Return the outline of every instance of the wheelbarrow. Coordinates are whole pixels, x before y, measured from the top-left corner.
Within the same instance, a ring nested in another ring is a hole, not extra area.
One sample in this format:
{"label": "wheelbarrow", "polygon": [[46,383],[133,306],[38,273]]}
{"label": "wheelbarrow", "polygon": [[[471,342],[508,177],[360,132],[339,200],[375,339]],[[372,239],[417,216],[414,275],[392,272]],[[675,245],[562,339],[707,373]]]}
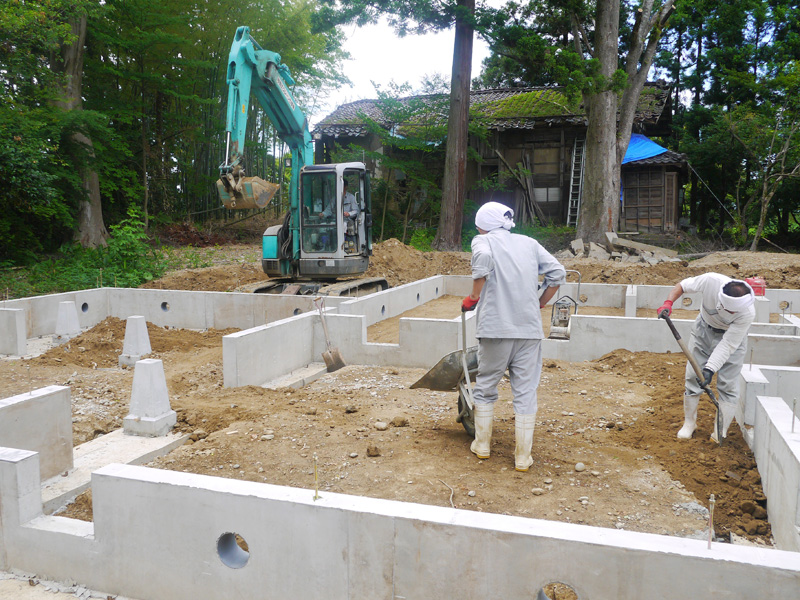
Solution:
{"label": "wheelbarrow", "polygon": [[466,347],[466,318],[463,311],[461,315],[462,325],[462,349],[454,351],[446,355],[420,379],[409,387],[413,389],[421,388],[437,391],[458,391],[458,411],[456,422],[461,423],[467,433],[474,438],[475,433],[474,418],[474,405],[472,393],[472,382],[478,369],[478,346]]}

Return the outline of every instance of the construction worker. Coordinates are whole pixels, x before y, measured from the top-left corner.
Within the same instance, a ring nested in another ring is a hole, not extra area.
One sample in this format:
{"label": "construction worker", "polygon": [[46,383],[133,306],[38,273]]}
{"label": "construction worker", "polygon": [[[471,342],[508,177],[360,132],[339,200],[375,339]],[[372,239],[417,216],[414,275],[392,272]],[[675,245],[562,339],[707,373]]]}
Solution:
{"label": "construction worker", "polygon": [[[702,369],[703,380],[698,379],[690,362],[686,364],[684,406],[685,422],[676,436],[680,439],[690,439],[696,429],[697,411],[700,396],[716,372],[719,408],[721,412],[722,436],[725,437],[735,414],[738,398],[739,379],[746,351],[748,330],[755,317],[753,288],[746,282],[732,279],[719,273],[708,273],[685,279],[674,286],[663,305],[659,308],[657,314],[671,314],[673,304],[685,293],[700,293],[702,297],[700,312],[692,328],[690,350]],[[712,441],[719,441],[716,418]]]}
{"label": "construction worker", "polygon": [[[471,311],[477,307],[478,369],[474,391],[474,410],[475,438],[469,449],[481,459],[489,459],[493,421],[494,405],[498,397],[497,386],[507,368],[510,377],[515,415],[515,467],[517,471],[527,471],[533,461],[531,454],[537,404],[537,389],[541,375],[542,357],[541,341],[543,337],[540,308],[546,304],[565,280],[566,274],[564,267],[534,239],[509,232],[513,225],[513,210],[498,202],[488,202],[478,210],[475,220],[479,235],[472,240],[472,293],[462,301],[462,311]],[[538,294],[538,275],[544,275],[543,294]]]}
{"label": "construction worker", "polygon": [[[347,219],[354,221],[358,216],[359,212],[359,207],[355,196],[348,191],[348,181],[344,180],[343,184],[342,203],[343,216]],[[319,215],[320,217],[327,218],[332,218],[335,205],[331,202]]]}

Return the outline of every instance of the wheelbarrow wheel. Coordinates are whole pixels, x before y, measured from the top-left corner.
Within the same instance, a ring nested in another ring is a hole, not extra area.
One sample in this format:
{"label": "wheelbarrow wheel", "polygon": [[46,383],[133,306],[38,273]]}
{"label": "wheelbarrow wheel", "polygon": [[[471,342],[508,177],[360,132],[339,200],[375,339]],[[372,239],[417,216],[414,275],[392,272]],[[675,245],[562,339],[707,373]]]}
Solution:
{"label": "wheelbarrow wheel", "polygon": [[474,414],[472,408],[471,410],[463,394],[463,390],[460,386],[458,400],[458,414],[457,421],[460,422],[470,437],[474,438],[475,436]]}

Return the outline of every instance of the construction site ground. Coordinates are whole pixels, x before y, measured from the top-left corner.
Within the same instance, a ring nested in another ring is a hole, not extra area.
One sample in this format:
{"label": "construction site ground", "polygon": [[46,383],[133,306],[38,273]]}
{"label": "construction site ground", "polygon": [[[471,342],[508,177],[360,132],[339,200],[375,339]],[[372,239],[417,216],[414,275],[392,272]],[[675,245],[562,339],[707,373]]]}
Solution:
{"label": "construction site ground", "polygon": [[[148,326],[154,358],[163,359],[172,408],[178,412],[178,429],[192,434],[192,442],[153,462],[152,467],[305,488],[312,493],[342,493],[668,535],[706,537],[710,494],[715,495],[714,531],[718,540],[771,545],[771,533],[757,467],[736,425],[721,448],[710,440],[714,407],[706,400],[701,401],[698,432],[689,442],[675,439],[683,418],[682,400],[685,360],[678,348],[669,354],[633,353],[621,349],[589,363],[544,360],[533,452],[534,464],[526,474],[514,471],[514,424],[509,381],[501,382],[490,459],[482,462],[469,452],[470,439],[456,419],[457,394],[409,388],[426,370],[351,364],[300,389],[223,388],[222,336],[235,330],[194,331]],[[127,413],[133,373],[117,366],[126,323],[110,318],[64,345],[29,360],[0,360],[0,373],[5,397],[52,384],[71,385],[75,446],[118,428]],[[770,288],[800,288],[800,259],[795,255],[725,251],[688,263],[664,263],[652,266],[579,259],[564,264],[581,272],[583,282],[671,285],[689,275],[712,271],[739,277],[762,275]],[[169,273],[148,287],[195,290],[229,290],[264,277],[252,246],[229,246],[216,249],[216,266]],[[437,274],[469,274],[469,253],[421,253],[394,240],[377,245],[368,276],[385,276],[393,286]],[[460,297],[446,296],[403,315],[452,319],[459,315]],[[369,341],[397,342],[397,317],[369,327]],[[90,491],[81,496],[61,515],[81,519],[92,519]],[[621,309],[584,308],[583,314],[623,314]],[[675,318],[692,318],[697,313],[677,310]],[[543,321],[549,325],[550,310],[543,310]]]}

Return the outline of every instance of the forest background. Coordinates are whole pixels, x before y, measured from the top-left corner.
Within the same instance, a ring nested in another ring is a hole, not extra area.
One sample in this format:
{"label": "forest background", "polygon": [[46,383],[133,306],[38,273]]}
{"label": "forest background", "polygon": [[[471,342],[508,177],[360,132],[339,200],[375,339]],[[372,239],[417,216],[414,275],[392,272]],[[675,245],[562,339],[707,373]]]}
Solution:
{"label": "forest background", "polygon": [[[254,215],[222,209],[213,187],[224,152],[227,56],[236,26],[247,24],[262,47],[279,52],[297,82],[293,92],[303,110],[310,115],[329,91],[342,84],[343,32],[314,0],[269,1],[231,6],[218,2],[130,0],[4,0],[0,16],[0,268],[6,296],[104,284],[132,285],[159,275],[167,267],[157,241],[163,229],[178,223],[206,229]],[[790,0],[748,0],[736,3],[678,0],[663,33],[649,79],[663,78],[672,85],[675,109],[673,134],[656,141],[686,155],[693,168],[681,212],[698,233],[726,247],[745,247],[757,231],[771,249],[798,248],[800,181],[800,8]],[[591,13],[593,3],[534,0],[491,11],[477,4],[474,31],[488,40],[494,52],[472,83],[473,88],[568,84],[592,69],[591,55],[580,69],[545,59],[553,48],[568,47],[574,12]],[[376,233],[429,249],[441,208],[441,174],[403,161],[398,152],[396,166],[410,175],[402,186],[391,180],[375,180],[373,213],[382,226]],[[247,153],[248,174],[285,183],[282,142],[252,102]],[[447,92],[448,81],[427,81],[420,90],[401,85],[375,93],[399,121],[411,117],[396,99],[409,94]],[[445,126],[425,128],[408,146],[442,153]],[[639,2],[620,2],[620,53],[635,21]],[[280,193],[259,216],[277,222],[286,209],[286,196]],[[24,266],[40,284],[16,288],[9,273]],[[542,232],[533,221],[524,226],[556,244],[570,238],[570,231]],[[466,205],[464,222],[467,226],[476,207]],[[503,187],[504,180],[481,183]]]}

